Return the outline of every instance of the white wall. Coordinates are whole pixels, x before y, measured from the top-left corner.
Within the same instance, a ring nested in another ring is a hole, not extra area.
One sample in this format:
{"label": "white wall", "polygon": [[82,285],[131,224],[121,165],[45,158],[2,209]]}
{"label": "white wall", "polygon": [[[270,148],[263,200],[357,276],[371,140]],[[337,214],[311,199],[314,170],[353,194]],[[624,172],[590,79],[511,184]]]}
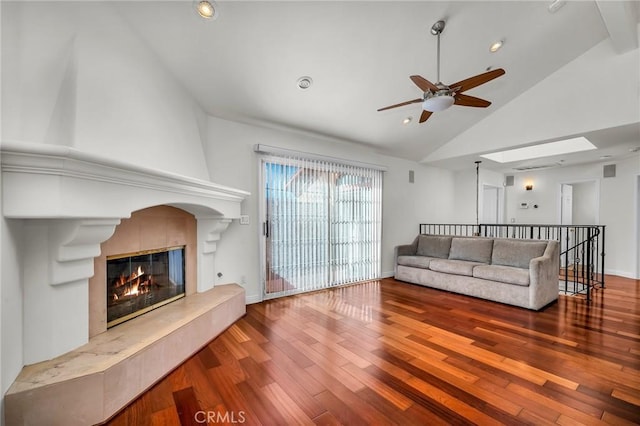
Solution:
{"label": "white wall", "polygon": [[[249,191],[253,194],[243,203],[243,214],[250,215],[250,226],[241,225],[236,221],[226,230],[216,252],[216,271],[224,274],[218,283],[237,282],[243,284],[247,292],[247,299],[252,302],[261,300],[260,265],[260,244],[263,240],[259,235],[261,219],[257,216],[259,199],[258,176],[259,159],[253,151],[254,144],[262,144],[316,154],[382,165],[388,168],[384,175],[383,202],[382,273],[391,276],[393,269],[393,249],[395,245],[410,243],[417,234],[419,223],[448,221],[453,211],[454,188],[452,172],[421,165],[417,163],[376,154],[373,150],[353,144],[318,139],[318,137],[304,133],[261,127],[210,117],[208,141],[205,152],[211,178],[215,182]],[[408,183],[409,170],[415,170],[415,184]]]}
{"label": "white wall", "polygon": [[135,33],[135,29],[120,17],[110,2],[2,2],[2,50],[3,62],[2,85],[2,140],[60,144],[108,157],[197,178],[208,179],[208,171],[204,162],[201,137],[204,133],[205,114]]}
{"label": "white wall", "polygon": [[[140,40],[133,29],[119,17],[109,2],[0,2],[2,55],[1,79],[2,89],[0,120],[0,141],[32,142],[70,146],[88,152],[161,170],[203,179],[210,178],[203,154],[202,137],[206,135],[206,116]],[[22,221],[3,219],[0,224],[0,322],[0,389],[3,395],[23,367],[22,340],[23,329],[21,272],[29,256],[21,251]]]}
{"label": "white wall", "polygon": [[[476,224],[476,165],[472,162],[467,169],[455,172],[454,177],[454,195],[454,210],[452,216],[446,219],[446,223],[455,223]],[[485,184],[498,187],[503,187],[504,175],[494,171],[482,168],[482,164],[480,164],[478,180],[478,204],[480,217],[483,209],[483,195],[482,186]]]}
{"label": "white wall", "polygon": [[21,263],[24,258],[21,253],[22,220],[8,220],[2,217],[0,230],[1,242],[0,256],[1,261],[0,276],[1,283],[0,288],[1,301],[0,306],[0,346],[2,391],[3,395],[23,367],[23,334],[22,319],[23,315]]}
{"label": "white wall", "polygon": [[597,181],[590,181],[586,182],[571,183],[573,190],[573,194],[572,217],[573,223],[583,225],[591,225],[598,224],[599,208],[598,200],[599,196],[599,186]]}
{"label": "white wall", "polygon": [[[559,224],[560,183],[596,180],[599,186],[599,200],[598,207],[599,224],[606,225],[606,244],[605,273],[637,278],[637,249],[635,217],[636,206],[634,205],[637,177],[640,173],[640,157],[636,155],[621,161],[616,161],[616,178],[602,178],[602,163],[570,167],[563,167],[515,174],[515,185],[506,189],[506,212],[507,222],[511,217],[518,223]],[[540,208],[519,209],[518,204],[523,201],[527,201],[531,204],[538,204]],[[524,186],[528,180],[534,183],[534,191],[525,191]]]}

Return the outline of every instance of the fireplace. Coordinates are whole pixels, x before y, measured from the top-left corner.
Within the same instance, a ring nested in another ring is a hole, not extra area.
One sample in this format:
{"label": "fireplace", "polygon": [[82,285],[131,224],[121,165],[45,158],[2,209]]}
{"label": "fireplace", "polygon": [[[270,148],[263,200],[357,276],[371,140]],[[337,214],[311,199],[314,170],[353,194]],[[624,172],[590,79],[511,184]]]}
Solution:
{"label": "fireplace", "polygon": [[[8,365],[2,380],[10,382],[15,372],[23,368],[4,397],[4,419],[7,424],[43,423],[62,424],[102,424],[245,313],[245,292],[235,284],[218,285],[214,260],[218,242],[226,228],[240,216],[242,202],[250,193],[206,181],[119,161],[60,145],[3,141],[0,147],[2,211],[11,249],[2,253],[9,261],[1,272],[16,283],[6,295],[16,318],[8,336],[15,336],[1,360]],[[183,248],[185,297],[107,330],[107,258],[112,261],[121,252],[132,258],[158,248]]]}
{"label": "fireplace", "polygon": [[181,246],[107,257],[107,284],[106,288],[107,312],[107,329],[185,296],[185,247]]}

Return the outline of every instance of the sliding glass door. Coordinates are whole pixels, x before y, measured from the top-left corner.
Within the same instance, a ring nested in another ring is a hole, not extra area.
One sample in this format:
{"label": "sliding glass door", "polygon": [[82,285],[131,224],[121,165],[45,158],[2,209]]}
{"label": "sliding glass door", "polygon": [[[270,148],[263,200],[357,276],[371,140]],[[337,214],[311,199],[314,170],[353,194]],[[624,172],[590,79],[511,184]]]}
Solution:
{"label": "sliding glass door", "polygon": [[381,203],[382,185],[382,171],[320,161],[289,158],[264,158],[261,165],[263,186],[262,203],[264,214],[263,230],[265,262],[264,281],[265,297],[271,297],[318,289],[340,284],[376,278],[380,275]]}

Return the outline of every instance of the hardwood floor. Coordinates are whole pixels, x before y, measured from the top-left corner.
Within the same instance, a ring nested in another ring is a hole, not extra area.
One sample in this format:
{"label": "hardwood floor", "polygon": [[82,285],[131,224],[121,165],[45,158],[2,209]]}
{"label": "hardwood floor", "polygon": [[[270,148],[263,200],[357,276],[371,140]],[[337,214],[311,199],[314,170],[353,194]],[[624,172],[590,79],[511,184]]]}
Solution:
{"label": "hardwood floor", "polygon": [[109,425],[280,424],[355,425],[366,424],[432,425],[446,424],[621,424],[640,424],[640,281],[607,276],[607,289],[595,291],[591,305],[581,296],[561,296],[559,301],[540,313],[431,289],[387,279],[269,301],[247,306],[247,315],[117,415]]}

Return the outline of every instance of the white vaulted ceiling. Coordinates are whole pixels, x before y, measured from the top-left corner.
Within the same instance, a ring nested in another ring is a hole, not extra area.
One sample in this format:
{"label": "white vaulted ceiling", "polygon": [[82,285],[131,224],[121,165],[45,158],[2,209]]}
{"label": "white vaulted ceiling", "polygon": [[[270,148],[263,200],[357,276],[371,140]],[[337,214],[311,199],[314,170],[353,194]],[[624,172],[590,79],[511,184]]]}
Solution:
{"label": "white vaulted ceiling", "polygon": [[[453,168],[495,148],[528,145],[562,138],[586,135],[617,156],[640,144],[638,117],[638,74],[637,60],[638,20],[635,2],[569,1],[555,13],[548,12],[550,1],[464,1],[445,2],[423,1],[219,1],[219,19],[207,22],[195,14],[192,1],[166,1],[110,2],[113,9],[208,114],[241,122],[300,130],[369,146],[385,154]],[[441,79],[446,85],[483,72],[489,67],[506,69],[505,75],[465,93],[494,102],[488,109],[455,106],[433,115],[425,124],[419,124],[420,103],[377,113],[377,108],[421,97],[421,92],[408,78],[416,73],[436,83],[436,39],[429,31],[433,23],[441,18],[447,21],[441,40]],[[296,82],[302,75],[312,77],[313,85],[305,91],[298,88]],[[491,42],[505,40],[503,48],[496,53],[488,52]],[[603,154],[598,152],[584,158],[578,161],[592,161]],[[411,124],[402,125],[403,118],[413,117]],[[597,100],[603,94],[607,102]]]}

